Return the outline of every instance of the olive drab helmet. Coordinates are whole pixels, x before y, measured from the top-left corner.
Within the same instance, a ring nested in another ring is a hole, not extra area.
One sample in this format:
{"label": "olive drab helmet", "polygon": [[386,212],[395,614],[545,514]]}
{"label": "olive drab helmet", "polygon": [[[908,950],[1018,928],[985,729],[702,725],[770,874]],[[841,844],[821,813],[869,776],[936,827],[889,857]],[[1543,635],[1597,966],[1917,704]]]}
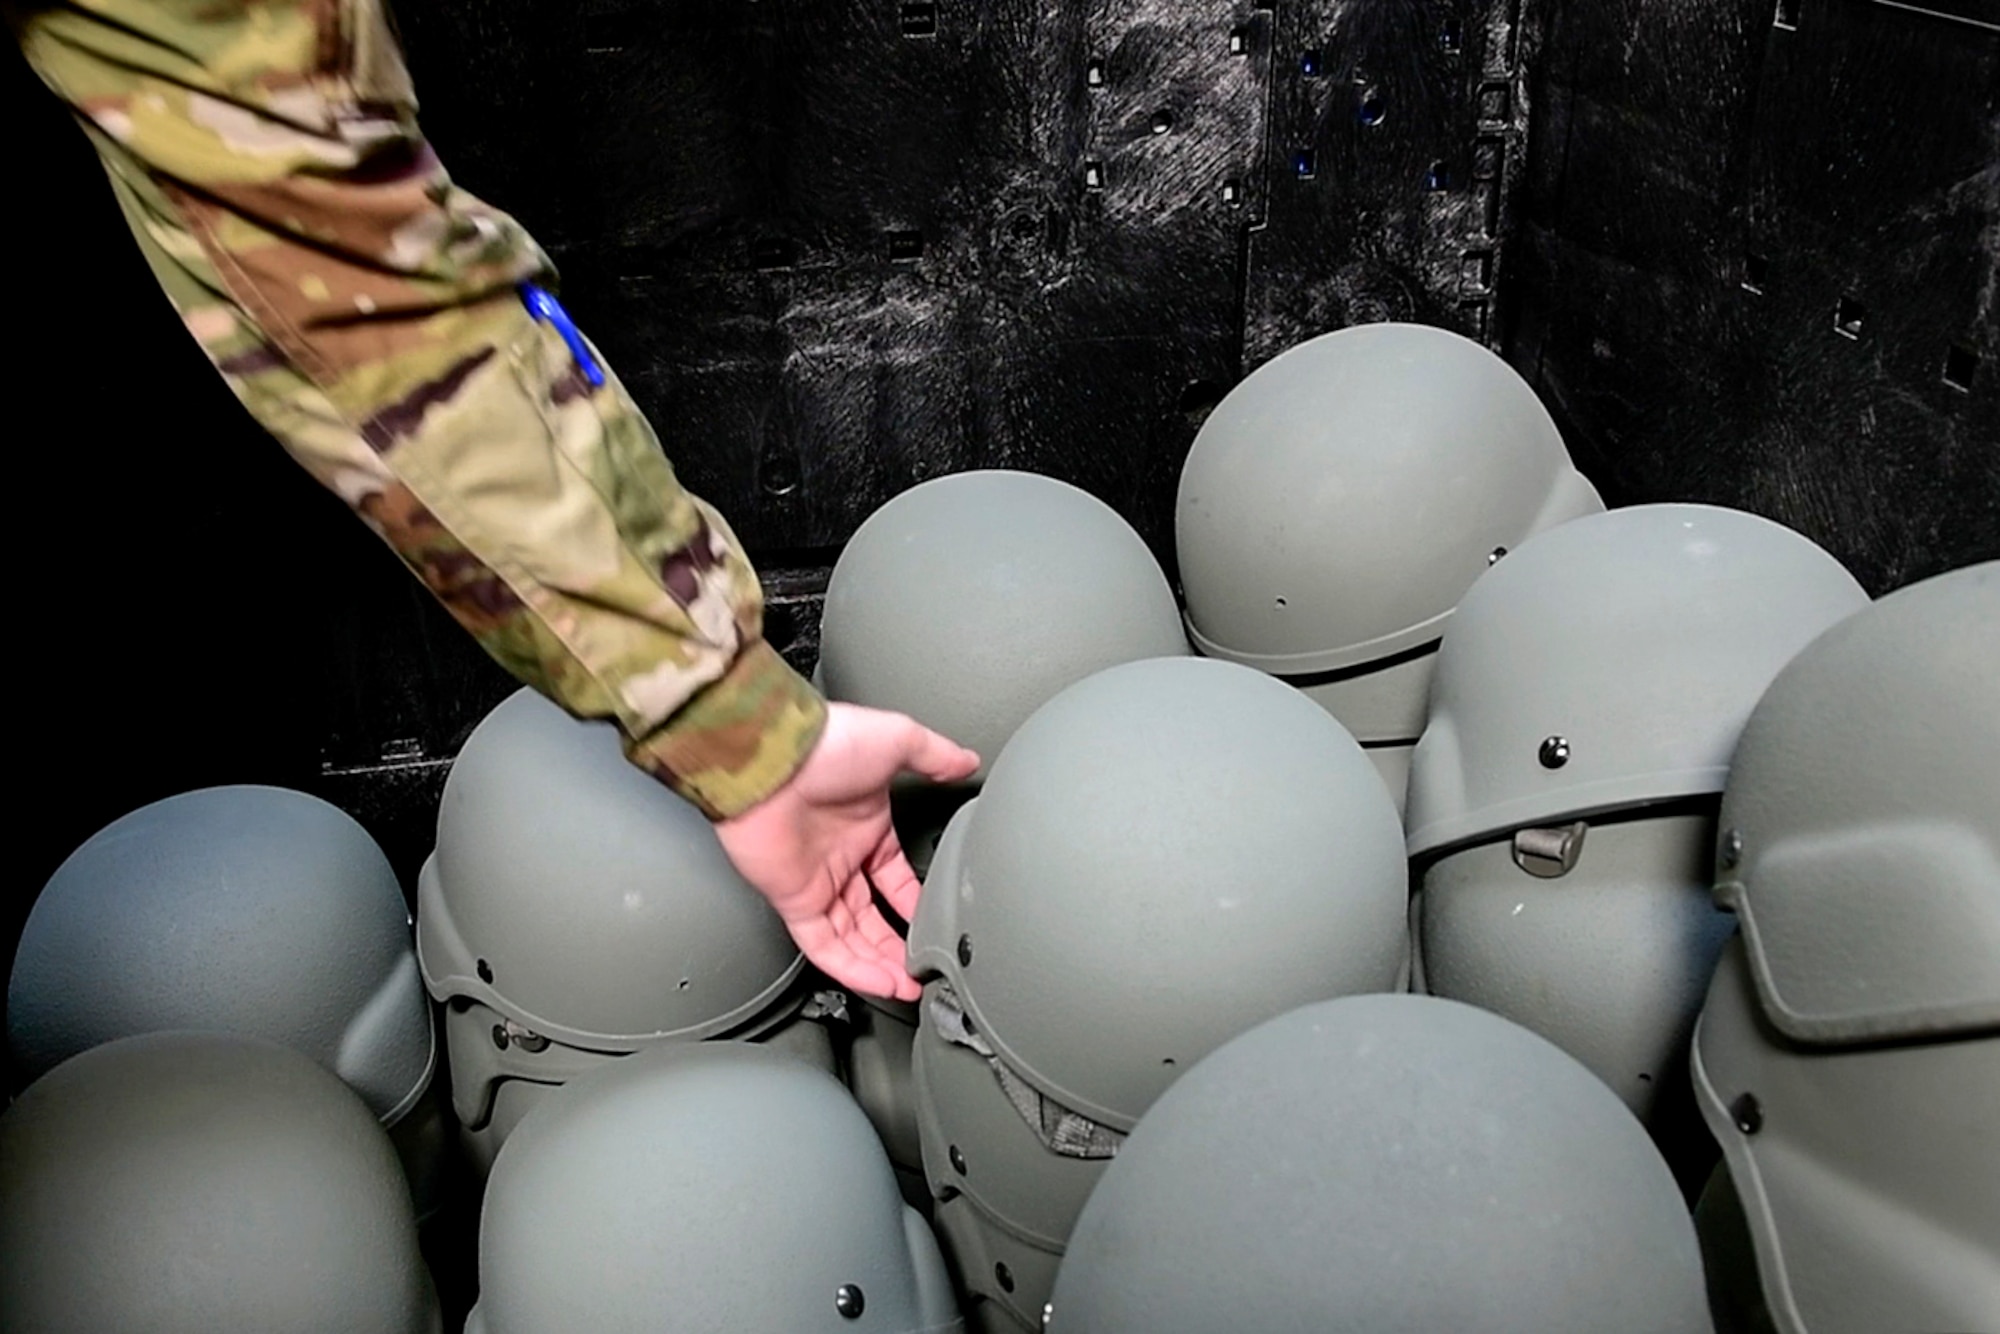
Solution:
{"label": "olive drab helmet", "polygon": [[[981,792],[948,827],[910,933],[910,967],[927,985],[914,1059],[924,1164],[935,1198],[964,1205],[939,1217],[969,1289],[1033,1325],[1074,1214],[1119,1142],[1181,1070],[1243,1029],[1306,1000],[1399,987],[1407,955],[1407,871],[1393,806],[1359,747],[1333,718],[1272,678],[1232,664],[1183,657],[1126,664],[1086,678],[1043,706],[1012,737]],[[1004,1263],[969,1262],[957,1236],[975,1227],[988,1232],[983,1248],[1031,1247]]]}
{"label": "olive drab helmet", "polygon": [[1745,1208],[1769,1313],[1784,1332],[1989,1328],[2000,1309],[2000,774],[2000,563],[1985,563],[1896,591],[1817,638],[1772,682],[1743,730],[1719,816],[1716,896],[1741,922],[1703,1007],[1694,1042],[1695,1091]]}
{"label": "olive drab helmet", "polygon": [[1348,997],[1301,1007],[1242,1034],[1187,1072],[1146,1114],[1085,1205],[1058,1276],[1045,1327],[1052,1334],[1206,1334],[1218,1330],[1365,1330],[1373,1334],[1425,1334],[1457,1328],[1563,1334],[1707,1334],[1710,1328],[1696,1237],[1675,1179],[1637,1121],[1591,1073],[1547,1041],[1491,1013],[1439,998],[1399,995]]}
{"label": "olive drab helmet", "polygon": [[506,699],[474,730],[451,769],[442,798],[437,848],[420,873],[416,942],[426,985],[445,1010],[454,1104],[476,1158],[485,1164],[535,1100],[585,1069],[653,1044],[720,1038],[768,1039],[800,1020],[802,958],[778,917],[729,862],[708,821],[692,806],[626,761],[611,724],[575,720],[530,690]]}
{"label": "olive drab helmet", "polygon": [[1300,685],[1372,751],[1398,800],[1406,749],[1420,733],[1435,645],[1463,594],[1494,560],[1548,526],[1604,508],[1595,490],[1574,468],[1556,427],[1530,387],[1500,357],[1458,334],[1422,325],[1387,323],[1350,327],[1303,342],[1255,370],[1226,396],[1201,427],[1178,483],[1176,531],[1190,636],[1201,653],[1258,668]]}
{"label": "olive drab helmet", "polygon": [[1686,1047],[1707,981],[1732,924],[1707,895],[1715,802],[1743,721],[1769,681],[1812,637],[1867,604],[1865,592],[1832,556],[1789,528],[1737,510],[1678,504],[1636,506],[1578,519],[1529,540],[1478,581],[1460,604],[1441,646],[1428,725],[1414,752],[1408,798],[1409,851],[1421,868],[1417,915],[1422,977],[1428,991],[1488,1007],[1544,1035],[1592,1068],[1642,1115],[1654,1114],[1663,1087],[1682,1088]]}
{"label": "olive drab helmet", "polygon": [[987,766],[1030,713],[1065,687],[1101,669],[1128,661],[1188,653],[1172,591],[1151,552],[1131,526],[1104,502],[1062,481],[1022,471],[985,470],[941,476],[901,493],[871,515],[843,548],[830,578],[823,613],[818,678],[831,699],[901,712],[979,753]]}
{"label": "olive drab helmet", "polygon": [[343,811],[305,793],[264,786],[224,786],[177,795],[130,812],[89,838],[57,869],[34,904],[16,954],[8,992],[9,1040],[26,1074],[37,1076],[79,1052],[118,1037],[171,1029],[229,1032],[265,1038],[297,1049],[348,1082],[384,1123],[399,1123],[422,1103],[435,1061],[434,1031],[412,945],[409,913],[395,874],[374,839]]}
{"label": "olive drab helmet", "polygon": [[[832,699],[902,712],[979,753],[989,767],[1015,729],[1041,704],[1078,680],[1116,663],[1189,653],[1172,590],[1146,544],[1120,515],[1087,492],[1053,478],[1011,470],[982,470],[942,476],[902,492],[872,514],[847,543],[831,575],[824,607],[816,682]],[[854,1091],[880,1129],[898,1168],[921,1176],[909,1075],[915,1016],[904,1007],[868,1002],[857,1010],[851,1066]],[[976,791],[977,783],[935,786],[909,781],[891,794],[897,832],[916,874],[927,876],[938,838],[955,810]]]}
{"label": "olive drab helmet", "polygon": [[32,1084],[0,1118],[0,1326],[13,1334],[146,1330],[153,1334],[280,1330],[301,1334],[434,1334],[441,1326],[435,1295],[421,1259],[411,1197],[388,1137],[356,1093],[295,1049],[233,1034],[157,1032],[110,1041],[62,1063]]}
{"label": "olive drab helmet", "polygon": [[922,1219],[904,1203],[873,1128],[842,1086],[822,1070],[758,1046],[717,1042],[657,1048],[600,1068],[550,1095],[504,1146],[488,1183],[479,1239],[480,1299],[467,1327],[470,1334],[658,1334],[668,1331],[918,1334],[962,1329],[938,1246]]}

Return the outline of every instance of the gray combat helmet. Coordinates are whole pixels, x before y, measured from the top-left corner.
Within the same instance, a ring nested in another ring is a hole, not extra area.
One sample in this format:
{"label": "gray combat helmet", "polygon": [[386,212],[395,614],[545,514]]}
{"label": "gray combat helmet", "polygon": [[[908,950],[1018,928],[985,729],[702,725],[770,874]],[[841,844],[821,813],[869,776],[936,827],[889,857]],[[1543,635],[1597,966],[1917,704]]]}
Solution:
{"label": "gray combat helmet", "polygon": [[[1073,1217],[1117,1143],[1182,1069],[1248,1026],[1311,999],[1399,987],[1406,958],[1407,871],[1393,806],[1359,747],[1335,720],[1279,681],[1231,664],[1184,657],[1127,664],[1090,676],[1043,706],[1013,736],[980,794],[948,828],[910,934],[910,967],[926,980],[925,1022],[917,1040],[917,1104],[926,1172],[943,1209],[939,1219],[971,1290],[1033,1323]],[[968,1229],[989,1234],[976,1248],[960,1240]]]}
{"label": "gray combat helmet", "polygon": [[8,993],[9,1041],[26,1074],[35,1077],[75,1054],[117,1037],[174,1029],[240,1033],[280,1042],[318,1061],[353,1087],[384,1123],[398,1123],[418,1105],[432,1075],[435,1051],[432,1021],[412,946],[409,914],[396,877],[376,842],[345,812],[304,793],[262,786],[225,786],[181,794],[132,811],[91,837],[58,868],[34,904],[16,955]]}
{"label": "gray combat helmet", "polygon": [[824,607],[818,677],[830,699],[904,712],[993,762],[1012,733],[1041,704],[1074,682],[1116,663],[1188,653],[1171,588],[1144,542],[1113,509],[1077,487],[1037,474],[995,470],[953,474],[925,482],[895,497],[866,520],[843,549],[831,576]]}
{"label": "gray combat helmet", "polygon": [[1176,531],[1190,636],[1201,653],[1259,668],[1297,683],[1369,747],[1399,801],[1407,747],[1420,733],[1434,649],[1458,601],[1494,559],[1548,526],[1604,508],[1595,490],[1573,467],[1556,427],[1530,387],[1500,357],[1457,334],[1427,326],[1387,323],[1348,328],[1301,343],[1256,370],[1226,396],[1202,426],[1179,478]]}
{"label": "gray combat helmet", "polygon": [[1827,627],[1866,605],[1866,593],[1833,557],[1793,530],[1738,510],[1675,504],[1636,506],[1578,519],[1530,539],[1481,578],[1460,604],[1440,650],[1429,723],[1414,753],[1407,813],[1410,852],[1423,868],[1419,899],[1421,973],[1428,991],[1488,1007],[1550,1038],[1593,1069],[1639,1113],[1652,1116],[1663,1085],[1679,1089],[1693,1020],[1731,922],[1707,895],[1714,804],[1744,720],[1767,684],[1796,652]]}
{"label": "gray combat helmet", "polygon": [[[844,547],[826,590],[817,681],[830,698],[905,713],[977,752],[989,767],[1016,728],[1041,704],[1078,680],[1112,664],[1189,653],[1171,589],[1149,549],[1122,516],[1087,492],[1049,477],[1007,469],[945,475],[901,493],[871,515]],[[909,1075],[913,1024],[902,1008],[866,1001],[858,1015],[853,1064],[854,1088],[901,1169],[920,1177]],[[943,827],[976,785],[941,788],[906,782],[892,795],[896,829],[914,870],[925,877]]]}
{"label": "gray combat helmet", "polygon": [[232,1034],[154,1033],[112,1041],[66,1061],[36,1081],[0,1118],[0,1326],[13,1334],[146,1331],[150,1334],[220,1334],[225,1331],[286,1331],[290,1334],[430,1334],[442,1328],[431,1284],[421,1262],[410,1197],[390,1142],[363,1101],[324,1069],[291,1049]]}
{"label": "gray combat helmet", "polygon": [[1306,1006],[1254,1028],[1206,1058],[1157,1101],[1110,1167],[1082,1213],[1058,1277],[1046,1327],[1051,1334],[1210,1334],[1221,1329],[1293,1334],[1334,1330],[1386,1334],[1471,1330],[1505,1334],[1706,1334],[1710,1327],[1695,1234],[1673,1177],[1636,1120],[1591,1073],[1543,1039],[1490,1013],[1435,997],[1362,995]]}
{"label": "gray combat helmet", "polygon": [[[801,957],[776,914],[729,862],[708,821],[695,808],[626,761],[611,724],[577,721],[529,690],[506,699],[474,730],[451,769],[441,804],[437,849],[420,874],[416,940],[425,984],[445,1005],[454,1102],[476,1158],[488,1164],[508,1131],[547,1090],[594,1066],[649,1045],[724,1037],[763,1038],[791,1029],[801,1009]],[[827,1047],[815,1024],[803,1036]]]}
{"label": "gray combat helmet", "polygon": [[1701,1013],[1694,1044],[1695,1090],[1745,1208],[1771,1317],[1786,1334],[1991,1328],[2000,1307],[2000,762],[2000,563],[1986,563],[1897,591],[1820,636],[1775,679],[1745,726],[1721,807],[1716,896],[1741,919]]}
{"label": "gray combat helmet", "polygon": [[508,1142],[495,1165],[483,1206],[480,1239],[481,1295],[467,1334],[900,1334],[961,1329],[941,1255],[924,1221],[904,1204],[874,1130],[840,1084],[822,1071],[756,1046],[721,1043],[655,1049],[599,1069],[548,1097]]}

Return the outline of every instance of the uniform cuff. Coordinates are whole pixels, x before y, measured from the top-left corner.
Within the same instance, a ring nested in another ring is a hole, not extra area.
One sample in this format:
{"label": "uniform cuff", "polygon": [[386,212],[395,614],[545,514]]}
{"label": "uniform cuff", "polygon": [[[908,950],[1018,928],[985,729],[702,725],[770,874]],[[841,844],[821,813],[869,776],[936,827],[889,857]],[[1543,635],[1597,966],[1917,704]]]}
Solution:
{"label": "uniform cuff", "polygon": [[826,701],[761,638],[741,651],[725,675],[691,698],[662,728],[625,747],[629,758],[716,820],[731,818],[762,802],[789,781],[818,741],[826,722]]}

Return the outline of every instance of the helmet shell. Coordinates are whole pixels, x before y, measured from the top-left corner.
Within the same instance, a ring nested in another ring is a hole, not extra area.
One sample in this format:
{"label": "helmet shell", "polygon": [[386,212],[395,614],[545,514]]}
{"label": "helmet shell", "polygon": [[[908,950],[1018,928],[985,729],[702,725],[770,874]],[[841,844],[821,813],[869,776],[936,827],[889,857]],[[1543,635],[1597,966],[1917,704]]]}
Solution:
{"label": "helmet shell", "polygon": [[1744,728],[1722,804],[1716,897],[1740,917],[1749,965],[1768,1021],[1793,1040],[1821,1043],[1940,1038],[2000,1028],[2000,672],[2000,562],[1989,562],[1906,587],[1826,632],[1776,676]]}
{"label": "helmet shell", "polygon": [[912,968],[946,979],[1000,1059],[1058,1104],[1124,1131],[1181,1070],[1244,1028],[1309,999],[1396,987],[1407,958],[1407,871],[1393,805],[1372,765],[1336,721],[1280,681],[1232,664],[1184,657],[1128,664],[1099,673],[1058,695],[1024,724],[998,759],[980,797],[959,812],[943,839],[909,937]]}
{"label": "helmet shell", "polygon": [[1412,757],[1406,815],[1412,857],[1535,825],[1720,792],[1737,737],[1759,695],[1790,658],[1826,628],[1868,604],[1866,594],[1842,565],[1807,538],[1767,519],[1715,506],[1641,505],[1581,518],[1535,537],[1500,561],[1465,597],[1440,648],[1427,725]]}
{"label": "helmet shell", "polygon": [[1427,866],[1417,899],[1424,986],[1430,993],[1478,1005],[1535,1031],[1590,1068],[1642,1118],[1652,1115],[1664,1087],[1681,1087],[1689,1039],[1720,949],[1736,928],[1732,917],[1714,906],[1709,890],[1714,821],[1712,814],[1683,812],[1597,822],[1577,832],[1582,844],[1569,871],[1549,879],[1525,869],[1510,838],[1454,850]]}
{"label": "helmet shell", "polygon": [[893,498],[864,522],[842,551],[831,576],[824,605],[818,678],[829,698],[905,713],[975,751],[990,765],[1014,730],[1041,704],[1075,681],[1121,662],[1189,653],[1172,591],[1149,549],[1126,521],[1099,499],[1054,478],[1016,471],[987,470],[953,474],[927,481]]}
{"label": "helmet shell", "polygon": [[338,808],[304,793],[266,786],[223,786],[176,795],[126,814],[88,839],[53,874],[28,916],[9,981],[8,1024],[11,1047],[30,1077],[111,1039],[162,1030],[230,1031],[292,1046],[347,1081],[385,1123],[398,1121],[424,1095],[435,1060],[434,1032],[411,942],[409,912],[385,854],[361,826]]}
{"label": "helmet shell", "polygon": [[1238,384],[1206,419],[1184,464],[1178,490],[1176,532],[1190,635],[1200,652],[1288,676],[1352,669],[1438,640],[1457,603],[1499,550],[1515,548],[1540,529],[1604,508],[1594,488],[1577,472],[1549,415],[1524,380],[1493,352],[1457,334],[1420,324],[1380,323],[1347,328],[1306,341],[1264,364]]}
{"label": "helmet shell", "polygon": [[1427,1334],[1456,1328],[1543,1334],[1706,1334],[1711,1329],[1695,1235],[1676,1182],[1639,1124],[1597,1078],[1548,1042],[1497,1016],[1441,998],[1371,994],[1307,1005],[1250,1030],[1206,1058],[1157,1101],[1113,1162],[1082,1212],[1055,1284],[1049,1334],[1202,1334],[1217,1330],[1366,1330],[1373,1334]]}
{"label": "helmet shell", "polygon": [[422,1263],[409,1189],[388,1136],[358,1096],[318,1064],[288,1047],[232,1034],[157,1032],[115,1040],[76,1056],[41,1077],[0,1118],[0,1327],[17,1334],[139,1330],[167,1334],[280,1329],[305,1334],[431,1334],[440,1326],[434,1293]]}
{"label": "helmet shell", "polygon": [[474,1000],[543,1038],[591,1051],[623,1052],[666,1040],[698,1040],[738,1030],[784,999],[804,962],[777,915],[729,862],[709,823],[694,807],[626,761],[614,726],[576,720],[531,691],[521,690],[497,707],[469,737],[448,776],[440,812],[437,850],[420,873],[416,939],[425,982],[438,1001]]}
{"label": "helmet shell", "polygon": [[1993,762],[2000,749],[2000,563],[1985,563],[1901,589],[1825,632],[1776,676],[1744,728],[1721,808],[1716,897],[1739,915],[1742,931],[1715,974],[1692,1044],[1696,1097],[1722,1149],[1753,1238],[1767,1306],[1781,1331],[1842,1334],[1886,1328],[1967,1329],[1986,1326],[2000,1306],[2000,1150],[1992,1108],[2000,1107],[2000,785]]}
{"label": "helmet shell", "polygon": [[2000,1304],[2000,1165],[1993,1109],[2000,1106],[2000,1034],[1941,1041],[1820,1047],[1792,1042],[1766,1020],[1741,937],[1726,949],[1701,1013],[1693,1047],[1694,1092],[1747,1218],[1766,1307],[1781,1334],[1866,1334],[1886,1329],[1965,1330],[1987,1328]]}
{"label": "helmet shell", "polygon": [[485,1196],[480,1233],[481,1296],[474,1327],[488,1334],[650,1334],[661,1329],[899,1334],[960,1329],[941,1256],[925,1224],[903,1201],[875,1130],[834,1078],[786,1055],[741,1043],[701,1043],[657,1048],[623,1058],[552,1092],[521,1124],[499,1154]]}

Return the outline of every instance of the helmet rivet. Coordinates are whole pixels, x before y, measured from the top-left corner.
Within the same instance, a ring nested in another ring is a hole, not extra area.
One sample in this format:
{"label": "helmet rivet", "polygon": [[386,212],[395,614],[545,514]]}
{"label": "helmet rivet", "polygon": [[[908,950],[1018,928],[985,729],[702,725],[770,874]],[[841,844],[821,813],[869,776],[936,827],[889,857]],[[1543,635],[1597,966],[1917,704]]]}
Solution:
{"label": "helmet rivet", "polygon": [[972,944],[968,935],[961,935],[958,940],[956,950],[957,957],[962,967],[971,965],[973,955]]}
{"label": "helmet rivet", "polygon": [[1508,553],[1508,548],[1504,546],[1496,546],[1489,554],[1487,559],[1489,566],[1495,564]]}
{"label": "helmet rivet", "polygon": [[1744,843],[1740,830],[1732,828],[1725,832],[1721,840],[1718,857],[1719,864],[1724,869],[1733,869],[1738,865],[1741,859]]}
{"label": "helmet rivet", "polygon": [[995,1278],[1002,1290],[1010,1293],[1015,1290],[1016,1284],[1010,1269],[1004,1262],[997,1262],[994,1268]]}
{"label": "helmet rivet", "polygon": [[841,1285],[837,1290],[834,1298],[836,1309],[841,1316],[850,1320],[859,1318],[863,1314],[865,1307],[865,1297],[861,1288],[855,1284],[850,1283]]}
{"label": "helmet rivet", "polygon": [[967,1167],[965,1158],[961,1150],[955,1144],[948,1147],[948,1159],[952,1167],[959,1175],[963,1176],[967,1174]]}
{"label": "helmet rivet", "polygon": [[1754,1135],[1762,1128],[1764,1118],[1760,1103],[1754,1094],[1746,1092],[1737,1097],[1730,1105],[1730,1114],[1735,1127],[1745,1135]]}
{"label": "helmet rivet", "polygon": [[476,972],[480,980],[485,983],[491,984],[495,975],[488,961],[482,958],[476,961]]}
{"label": "helmet rivet", "polygon": [[1559,735],[1551,735],[1543,740],[1539,748],[1539,760],[1542,766],[1551,770],[1563,767],[1570,759],[1570,747],[1566,738]]}
{"label": "helmet rivet", "polygon": [[492,1040],[497,1048],[504,1050],[509,1046],[509,1039],[504,1023],[495,1023],[492,1028]]}
{"label": "helmet rivet", "polygon": [[1045,1302],[1041,1316],[1041,1326],[1045,1330],[1052,1321],[1054,1316],[1054,1307],[1052,1302]]}

